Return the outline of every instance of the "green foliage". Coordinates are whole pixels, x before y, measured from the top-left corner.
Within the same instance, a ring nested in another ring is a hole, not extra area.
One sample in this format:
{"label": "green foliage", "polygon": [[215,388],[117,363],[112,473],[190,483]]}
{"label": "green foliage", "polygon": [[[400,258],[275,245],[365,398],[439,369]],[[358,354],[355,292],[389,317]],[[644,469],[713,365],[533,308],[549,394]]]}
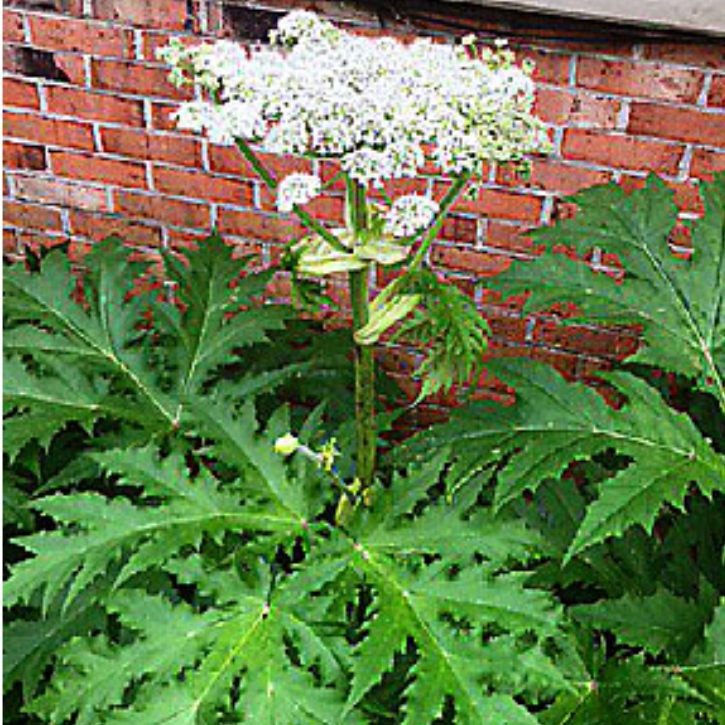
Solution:
{"label": "green foliage", "polygon": [[[326,380],[329,396],[352,397],[324,343],[307,344],[307,357],[281,352],[300,331],[285,324],[283,311],[252,306],[268,278],[250,274],[214,239],[185,263],[167,259],[174,302],[154,291],[129,297],[138,270],[114,241],[104,244],[87,260],[87,274],[79,284],[61,254],[51,253],[34,272],[9,269],[6,392],[7,427],[16,443],[10,451],[10,469],[18,483],[13,490],[11,574],[6,584],[6,689],[19,716],[46,723],[310,723],[478,723],[495,717],[513,723],[537,723],[536,712],[573,687],[557,665],[566,649],[562,613],[551,594],[530,585],[544,552],[538,535],[510,516],[500,518],[477,506],[477,488],[459,485],[454,495],[446,494],[446,450],[394,472],[361,497],[345,481],[345,469],[327,473],[302,453],[286,459],[274,452],[273,441],[293,429],[306,447],[323,445],[327,425],[335,429],[349,401],[303,411],[267,395],[310,373],[293,387],[304,404],[317,402],[313,390]],[[82,303],[58,293],[82,285]],[[326,358],[326,367],[311,369],[315,357]],[[341,495],[349,507],[340,515]]]}
{"label": "green foliage", "polygon": [[584,459],[611,449],[629,457],[631,462],[603,486],[599,499],[589,506],[569,549],[569,557],[638,523],[650,531],[664,504],[682,509],[693,484],[708,496],[717,491],[725,491],[725,457],[714,450],[687,415],[673,410],[651,386],[629,373],[621,372],[607,374],[606,379],[625,395],[627,402],[618,410],[612,408],[595,392],[581,384],[570,384],[548,368],[524,360],[512,360],[493,363],[489,367],[520,391],[516,407],[492,412],[488,405],[470,406],[446,428],[426,435],[426,444],[432,439],[441,446],[451,439],[468,471],[497,471],[496,503],[500,507],[517,500],[525,490],[533,490],[549,479],[560,476],[574,460]]}
{"label": "green foliage", "polygon": [[[723,638],[720,598],[725,594],[725,390],[722,383],[725,366],[725,314],[722,303],[725,278],[725,173],[711,182],[702,185],[706,216],[693,226],[693,252],[687,257],[673,255],[668,244],[678,216],[671,194],[662,183],[652,178],[644,189],[628,194],[615,185],[587,190],[573,199],[579,208],[574,218],[534,233],[545,253],[531,261],[520,263],[492,283],[505,293],[528,293],[527,310],[532,313],[553,304],[573,303],[576,308],[567,323],[632,324],[642,332],[642,342],[635,354],[616,371],[600,374],[618,404],[607,403],[599,393],[528,360],[502,359],[491,362],[490,371],[516,389],[517,403],[508,409],[475,403],[456,413],[449,424],[425,433],[407,449],[452,448],[451,481],[478,481],[489,489],[493,505],[500,510],[516,511],[540,531],[552,557],[536,576],[537,586],[559,589],[569,617],[578,623],[590,690],[564,695],[543,719],[547,723],[694,723],[723,721],[722,694],[725,678],[718,645]],[[622,261],[621,275],[593,270],[585,261],[595,253]],[[555,252],[563,247],[577,252],[577,260]],[[678,389],[661,385],[663,372]],[[600,643],[593,660],[592,643]]]}
{"label": "green foliage", "polygon": [[[31,271],[11,267],[6,285],[7,525],[10,533],[5,678],[12,722],[69,723],[336,725],[520,725],[725,725],[725,398],[722,393],[725,174],[704,187],[706,217],[693,228],[694,250],[688,259],[672,257],[666,244],[676,219],[670,193],[657,181],[628,196],[614,187],[584,192],[578,217],[536,235],[545,247],[569,246],[585,260],[595,247],[623,260],[620,280],[557,254],[520,264],[494,284],[510,292],[530,291],[530,310],[569,300],[579,305],[576,320],[639,325],[643,343],[633,359],[601,377],[616,403],[535,363],[502,358],[489,367],[518,394],[515,406],[470,405],[384,459],[374,486],[361,492],[350,461],[353,382],[349,370],[350,333],[307,339],[305,322],[289,322],[285,310],[255,304],[269,278],[251,273],[216,239],[184,261],[166,260],[171,290],[131,293],[142,270],[112,241],[90,256],[81,284],[61,253],[52,253]],[[406,293],[437,302],[401,330],[429,345],[428,393],[477,368],[485,343],[485,323],[453,288],[439,285],[426,270]],[[344,456],[328,471],[315,456],[334,436]],[[292,431],[302,444],[287,458],[274,452],[274,441]]]}
{"label": "green foliage", "polygon": [[[118,422],[136,428],[143,439],[170,433],[177,426],[187,397],[200,391],[209,377],[231,361],[233,351],[266,340],[269,332],[283,327],[284,309],[252,305],[253,297],[262,293],[269,280],[269,275],[244,275],[246,261],[233,259],[232,250],[213,236],[202,244],[189,267],[171,255],[165,256],[166,270],[179,306],[158,300],[159,291],[139,291],[137,281],[144,270],[117,240],[110,239],[94,248],[84,261],[85,273],[80,283],[62,249],[51,252],[42,262],[42,271],[29,274],[19,265],[7,269],[4,286],[5,325],[8,331],[5,343],[6,354],[12,357],[5,372],[6,402],[15,412],[6,420],[7,452],[15,456],[29,440],[39,440],[43,445],[66,424],[74,421],[89,429],[100,421]],[[150,329],[143,321],[150,314],[158,326]],[[163,335],[165,344],[154,344]],[[74,299],[82,294],[83,304]]]}
{"label": "green foliage", "polygon": [[410,291],[421,299],[421,308],[402,327],[398,334],[416,344],[426,351],[426,356],[415,375],[422,380],[420,395],[421,399],[442,390],[447,391],[456,383],[465,383],[481,372],[481,363],[488,346],[488,326],[469,297],[450,282],[442,282],[433,272],[423,269],[413,275],[410,285]]}

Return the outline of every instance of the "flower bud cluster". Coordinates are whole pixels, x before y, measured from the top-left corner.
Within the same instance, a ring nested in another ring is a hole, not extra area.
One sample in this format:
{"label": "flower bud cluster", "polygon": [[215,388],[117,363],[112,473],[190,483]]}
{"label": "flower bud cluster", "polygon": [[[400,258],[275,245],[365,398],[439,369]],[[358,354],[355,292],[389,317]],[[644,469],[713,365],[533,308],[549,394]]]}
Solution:
{"label": "flower bud cluster", "polygon": [[277,206],[280,212],[290,212],[295,205],[304,205],[320,194],[322,189],[322,184],[320,178],[314,175],[301,173],[294,173],[285,177],[279,185],[278,189]]}
{"label": "flower bud cluster", "polygon": [[343,170],[360,183],[378,185],[389,179],[417,176],[425,164],[434,164],[447,174],[482,173],[485,163],[518,161],[531,153],[547,150],[548,142],[542,123],[532,115],[534,89],[529,67],[516,67],[512,53],[503,48],[477,50],[469,44],[453,46],[422,39],[407,44],[389,37],[369,38],[347,33],[309,11],[294,11],[282,19],[272,36],[273,46],[250,50],[226,40],[185,49],[177,40],[160,53],[172,67],[172,80],[198,85],[210,100],[190,102],[182,106],[177,119],[184,128],[207,132],[213,141],[227,144],[241,138],[274,153],[339,159]]}
{"label": "flower bud cluster", "polygon": [[414,194],[398,197],[385,215],[385,231],[397,238],[412,236],[419,231],[430,226],[439,210],[438,203],[427,197]]}

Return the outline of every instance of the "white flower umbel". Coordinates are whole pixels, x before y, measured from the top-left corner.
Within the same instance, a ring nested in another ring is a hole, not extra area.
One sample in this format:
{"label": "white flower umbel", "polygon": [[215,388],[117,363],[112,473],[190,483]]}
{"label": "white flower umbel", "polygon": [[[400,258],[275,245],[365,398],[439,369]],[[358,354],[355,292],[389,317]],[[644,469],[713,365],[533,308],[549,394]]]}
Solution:
{"label": "white flower umbel", "polygon": [[439,210],[439,204],[428,197],[417,195],[408,195],[397,198],[390,209],[385,215],[385,231],[397,238],[412,236],[419,231],[430,226]]}
{"label": "white flower umbel", "polygon": [[285,213],[292,211],[295,205],[304,205],[320,194],[322,188],[322,184],[320,178],[314,175],[299,173],[293,173],[284,178],[279,185],[278,190],[277,206],[278,210]]}
{"label": "white flower umbel", "polygon": [[416,176],[425,165],[436,164],[446,175],[481,174],[485,163],[519,161],[530,153],[546,150],[548,143],[542,123],[532,115],[534,90],[529,67],[517,67],[512,52],[503,48],[479,49],[470,44],[453,46],[422,39],[407,44],[388,37],[369,38],[347,33],[308,11],[294,11],[282,19],[272,38],[277,45],[251,50],[227,41],[184,49],[177,40],[161,52],[172,68],[172,80],[196,84],[208,97],[208,102],[192,101],[179,117],[188,128],[205,129],[213,140],[228,143],[235,138],[255,143],[269,152],[339,159],[344,172],[363,185],[379,185],[389,179]]}

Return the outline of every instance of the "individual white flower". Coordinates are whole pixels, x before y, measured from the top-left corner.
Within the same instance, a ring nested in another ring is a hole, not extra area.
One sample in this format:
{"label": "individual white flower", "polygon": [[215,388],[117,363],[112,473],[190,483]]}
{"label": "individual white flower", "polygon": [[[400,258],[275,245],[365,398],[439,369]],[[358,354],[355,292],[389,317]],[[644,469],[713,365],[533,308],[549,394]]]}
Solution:
{"label": "individual white flower", "polygon": [[278,187],[277,209],[282,212],[290,212],[295,205],[304,205],[321,193],[322,185],[320,178],[314,175],[301,173],[293,173],[284,178]]}
{"label": "individual white flower", "polygon": [[296,452],[300,446],[300,441],[295,436],[290,433],[289,433],[277,438],[274,444],[274,451],[282,455],[289,456]]}
{"label": "individual white flower", "polygon": [[439,210],[438,203],[427,197],[413,194],[400,197],[395,200],[392,206],[385,216],[385,231],[397,238],[410,236],[423,229],[427,228],[434,220]]}

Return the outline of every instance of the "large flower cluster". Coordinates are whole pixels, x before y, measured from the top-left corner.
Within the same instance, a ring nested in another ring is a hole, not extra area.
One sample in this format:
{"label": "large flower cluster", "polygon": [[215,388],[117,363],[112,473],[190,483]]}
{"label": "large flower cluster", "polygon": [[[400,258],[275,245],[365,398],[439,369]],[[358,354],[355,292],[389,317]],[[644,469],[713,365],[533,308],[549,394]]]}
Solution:
{"label": "large flower cluster", "polygon": [[424,165],[432,162],[448,174],[480,173],[485,163],[518,161],[528,154],[545,149],[548,142],[541,122],[532,115],[533,89],[529,68],[515,66],[512,52],[501,48],[476,51],[471,45],[450,46],[424,39],[408,44],[387,37],[373,39],[346,33],[310,12],[296,10],[283,18],[272,35],[273,45],[253,51],[228,41],[186,48],[175,42],[162,51],[162,57],[173,66],[172,78],[179,82],[193,82],[207,92],[208,101],[192,101],[180,110],[179,120],[184,127],[207,132],[215,142],[230,143],[236,138],[259,144],[269,152],[339,159],[344,170],[361,184],[381,184],[385,179],[416,176]]}

